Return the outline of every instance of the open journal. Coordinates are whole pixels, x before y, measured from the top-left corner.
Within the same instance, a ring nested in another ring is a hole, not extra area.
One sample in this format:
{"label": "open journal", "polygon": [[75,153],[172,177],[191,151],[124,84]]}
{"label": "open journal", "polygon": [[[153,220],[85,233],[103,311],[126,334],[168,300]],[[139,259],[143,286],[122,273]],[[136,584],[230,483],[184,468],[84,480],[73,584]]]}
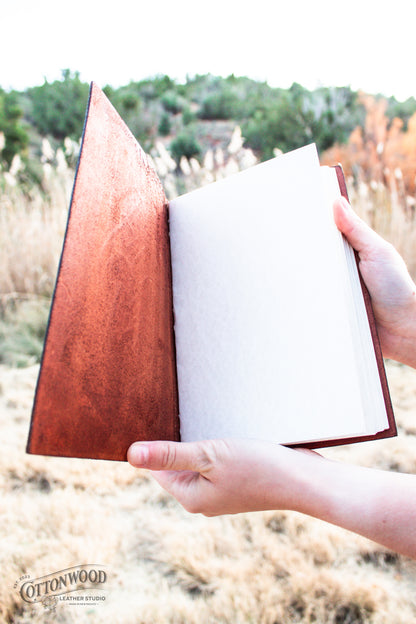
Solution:
{"label": "open journal", "polygon": [[335,198],[346,191],[341,168],[321,167],[315,145],[309,145],[167,202],[159,179],[139,145],[99,88],[92,84],[80,156],[36,392],[27,451],[34,454],[124,460],[130,443],[139,440],[166,439],[189,441],[208,438],[239,437],[267,439],[288,445],[318,447],[396,435],[394,418],[369,295],[361,281],[354,252],[339,233],[333,221],[332,205]]}

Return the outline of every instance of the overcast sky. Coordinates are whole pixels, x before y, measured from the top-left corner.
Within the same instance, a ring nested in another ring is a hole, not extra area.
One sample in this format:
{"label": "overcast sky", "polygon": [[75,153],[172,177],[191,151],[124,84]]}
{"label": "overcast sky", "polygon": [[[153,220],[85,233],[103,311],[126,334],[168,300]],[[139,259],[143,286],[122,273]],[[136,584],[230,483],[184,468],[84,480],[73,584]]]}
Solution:
{"label": "overcast sky", "polygon": [[321,86],[350,86],[403,99],[416,94],[416,49],[415,40],[416,4],[414,0],[377,1],[369,0],[349,0],[342,2],[331,0],[274,0],[210,0],[203,2],[196,0],[99,0],[0,0],[0,87],[21,89],[59,78],[64,68],[79,71],[83,80],[116,86],[162,73],[179,80],[200,73],[247,75],[286,88],[296,81],[311,89]]}

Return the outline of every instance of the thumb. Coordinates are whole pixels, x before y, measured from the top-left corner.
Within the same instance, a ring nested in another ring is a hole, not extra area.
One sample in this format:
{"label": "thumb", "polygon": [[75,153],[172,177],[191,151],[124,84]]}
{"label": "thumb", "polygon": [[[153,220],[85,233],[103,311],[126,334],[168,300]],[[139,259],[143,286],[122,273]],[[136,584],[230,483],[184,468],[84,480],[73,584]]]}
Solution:
{"label": "thumb", "polygon": [[189,471],[200,472],[207,469],[207,456],[203,449],[202,444],[197,442],[189,443],[183,443],[168,441],[155,441],[153,442],[136,442],[131,445],[127,453],[127,459],[132,466],[157,471],[161,470],[178,471]]}
{"label": "thumb", "polygon": [[338,228],[344,235],[353,248],[357,250],[360,254],[366,254],[384,242],[382,238],[375,232],[354,212],[349,203],[344,197],[340,197],[335,201],[333,206],[335,223]]}

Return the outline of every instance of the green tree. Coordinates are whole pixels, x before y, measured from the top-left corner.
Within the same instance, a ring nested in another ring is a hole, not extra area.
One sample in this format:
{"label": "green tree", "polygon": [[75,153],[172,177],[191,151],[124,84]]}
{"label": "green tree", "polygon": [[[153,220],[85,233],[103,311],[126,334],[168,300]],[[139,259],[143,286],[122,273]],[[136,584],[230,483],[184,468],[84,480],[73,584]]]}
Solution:
{"label": "green tree", "polygon": [[15,92],[6,93],[3,89],[0,88],[0,130],[3,134],[5,139],[5,145],[0,155],[0,159],[5,161],[9,166],[15,154],[25,155],[26,150],[29,142],[29,136],[22,120],[23,112],[18,102],[18,94]]}
{"label": "green tree", "polygon": [[82,134],[85,112],[89,91],[89,85],[81,81],[78,72],[72,73],[67,69],[62,72],[62,79],[49,83],[46,79],[43,85],[31,88],[28,92],[32,102],[31,121],[41,135],[50,135],[59,140],[69,137],[77,140]]}
{"label": "green tree", "polygon": [[278,148],[285,152],[302,146],[314,140],[314,116],[312,111],[304,110],[301,99],[291,97],[289,93],[285,93],[279,100],[276,105],[258,111],[243,125],[242,130],[247,146],[261,153],[263,159],[272,158],[274,148]]}
{"label": "green tree", "polygon": [[242,126],[242,131],[246,141],[246,145],[259,152],[263,159],[273,157],[273,148],[278,148],[285,152],[302,146],[310,142],[315,142],[321,152],[337,142],[341,143],[347,140],[350,133],[364,118],[363,108],[357,103],[357,94],[348,88],[325,88],[310,92],[295,82],[291,88],[284,92],[280,92],[276,100],[266,100]]}

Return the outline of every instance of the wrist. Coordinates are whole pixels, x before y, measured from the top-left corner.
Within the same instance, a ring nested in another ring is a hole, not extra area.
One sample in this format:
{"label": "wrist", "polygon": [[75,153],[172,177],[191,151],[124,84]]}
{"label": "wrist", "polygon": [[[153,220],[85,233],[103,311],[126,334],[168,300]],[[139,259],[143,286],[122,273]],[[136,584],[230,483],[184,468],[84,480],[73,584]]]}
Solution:
{"label": "wrist", "polygon": [[357,466],[349,465],[327,459],[316,453],[303,450],[292,450],[292,465],[288,466],[291,476],[288,482],[288,488],[290,492],[287,509],[308,515],[347,528],[351,528],[355,518],[359,517],[363,512],[362,506],[363,504],[362,493],[357,486],[368,470]]}
{"label": "wrist", "polygon": [[403,314],[402,312],[402,318],[393,330],[385,330],[382,323],[379,325],[379,332],[384,356],[391,359],[416,368],[416,295],[414,292]]}
{"label": "wrist", "polygon": [[[267,509],[284,509],[315,516],[322,512],[322,495],[324,486],[329,474],[331,462],[314,452],[303,449],[292,449],[285,447],[280,447],[283,453],[276,456],[277,463],[273,468],[273,473],[270,480],[270,484]],[[280,476],[276,480],[276,475]]]}

